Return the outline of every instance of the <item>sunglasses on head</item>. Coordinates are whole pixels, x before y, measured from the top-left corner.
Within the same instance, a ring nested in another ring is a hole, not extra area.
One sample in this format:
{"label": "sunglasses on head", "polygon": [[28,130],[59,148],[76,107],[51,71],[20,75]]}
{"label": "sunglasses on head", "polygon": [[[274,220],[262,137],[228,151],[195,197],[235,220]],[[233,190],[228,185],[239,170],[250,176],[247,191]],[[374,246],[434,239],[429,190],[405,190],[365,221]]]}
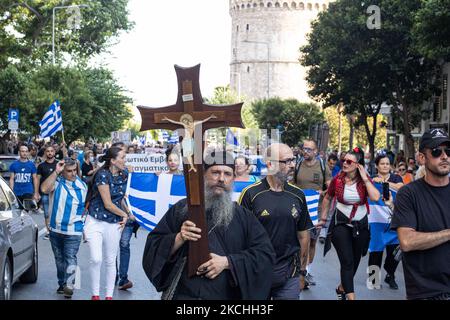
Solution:
{"label": "sunglasses on head", "polygon": [[437,158],[441,156],[444,151],[449,158],[450,156],[450,148],[448,147],[446,148],[435,148],[431,150],[431,155],[435,158]]}

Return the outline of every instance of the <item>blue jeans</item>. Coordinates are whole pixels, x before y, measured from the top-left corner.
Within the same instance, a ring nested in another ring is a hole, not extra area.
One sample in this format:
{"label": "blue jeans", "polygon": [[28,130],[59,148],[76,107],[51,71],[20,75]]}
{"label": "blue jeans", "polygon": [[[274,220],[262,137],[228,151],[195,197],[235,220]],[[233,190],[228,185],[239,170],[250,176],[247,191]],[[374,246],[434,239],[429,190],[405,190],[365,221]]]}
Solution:
{"label": "blue jeans", "polygon": [[57,273],[58,282],[59,286],[64,286],[67,282],[68,278],[75,273],[77,264],[77,255],[80,245],[82,236],[70,235],[66,235],[58,233],[51,231],[49,237],[55,258]]}
{"label": "blue jeans", "polygon": [[123,285],[128,282],[128,273],[130,258],[130,240],[132,236],[133,232],[134,222],[132,221],[127,223],[122,233],[120,241],[120,253],[119,276],[119,286]]}
{"label": "blue jeans", "polygon": [[272,288],[270,294],[273,300],[299,300],[300,290],[300,278],[298,277],[293,277],[295,278],[291,278],[287,279],[285,283],[281,286],[276,288]]}
{"label": "blue jeans", "polygon": [[49,195],[45,194],[43,194],[42,193],[41,198],[44,214],[44,218],[47,219],[49,218]]}

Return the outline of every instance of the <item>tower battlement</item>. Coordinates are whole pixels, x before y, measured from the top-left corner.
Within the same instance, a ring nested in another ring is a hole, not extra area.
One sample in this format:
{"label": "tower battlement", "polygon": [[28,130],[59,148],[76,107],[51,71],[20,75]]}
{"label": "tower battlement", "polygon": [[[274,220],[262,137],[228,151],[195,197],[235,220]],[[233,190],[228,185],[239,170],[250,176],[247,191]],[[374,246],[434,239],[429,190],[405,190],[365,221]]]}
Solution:
{"label": "tower battlement", "polygon": [[230,6],[230,14],[241,11],[248,10],[289,10],[312,11],[317,11],[315,12],[326,10],[328,7],[330,0],[301,1],[289,1],[267,0],[229,0]]}

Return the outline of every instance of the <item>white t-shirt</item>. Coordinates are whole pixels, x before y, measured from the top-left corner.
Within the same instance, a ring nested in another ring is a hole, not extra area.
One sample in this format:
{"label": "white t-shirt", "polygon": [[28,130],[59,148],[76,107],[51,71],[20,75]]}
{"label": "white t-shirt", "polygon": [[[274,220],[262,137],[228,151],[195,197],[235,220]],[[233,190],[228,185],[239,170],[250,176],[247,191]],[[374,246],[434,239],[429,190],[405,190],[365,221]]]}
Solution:
{"label": "white t-shirt", "polygon": [[[350,204],[359,203],[361,200],[356,188],[357,184],[355,183],[351,185],[345,185],[344,196],[344,201]],[[362,219],[366,216],[367,212],[366,205],[360,205],[357,209],[356,214],[352,221],[358,221]],[[343,204],[337,201],[336,207],[349,218],[350,218],[351,213],[353,206]]]}

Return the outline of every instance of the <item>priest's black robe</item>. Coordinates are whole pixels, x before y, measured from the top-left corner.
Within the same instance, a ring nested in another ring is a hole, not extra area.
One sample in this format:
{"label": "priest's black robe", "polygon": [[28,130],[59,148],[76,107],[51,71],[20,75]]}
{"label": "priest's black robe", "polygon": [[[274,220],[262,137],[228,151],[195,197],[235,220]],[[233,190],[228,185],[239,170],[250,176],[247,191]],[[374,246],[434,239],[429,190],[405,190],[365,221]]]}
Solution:
{"label": "priest's black robe", "polygon": [[[234,216],[227,228],[210,226],[208,238],[210,252],[223,256],[227,256],[230,263],[230,269],[225,270],[214,279],[196,276],[191,278],[187,277],[187,266],[185,266],[175,292],[173,299],[191,299],[226,300],[230,299],[263,300],[269,297],[275,254],[269,238],[265,230],[253,214],[246,209],[234,203]],[[188,243],[186,243],[170,257],[176,234],[180,231],[182,223],[187,219],[187,214],[183,214],[183,209],[186,205],[186,198],[171,207],[155,228],[148,236],[143,256],[143,267],[147,276],[158,291],[164,291],[169,287],[174,277],[177,267],[182,259],[187,256]]]}

